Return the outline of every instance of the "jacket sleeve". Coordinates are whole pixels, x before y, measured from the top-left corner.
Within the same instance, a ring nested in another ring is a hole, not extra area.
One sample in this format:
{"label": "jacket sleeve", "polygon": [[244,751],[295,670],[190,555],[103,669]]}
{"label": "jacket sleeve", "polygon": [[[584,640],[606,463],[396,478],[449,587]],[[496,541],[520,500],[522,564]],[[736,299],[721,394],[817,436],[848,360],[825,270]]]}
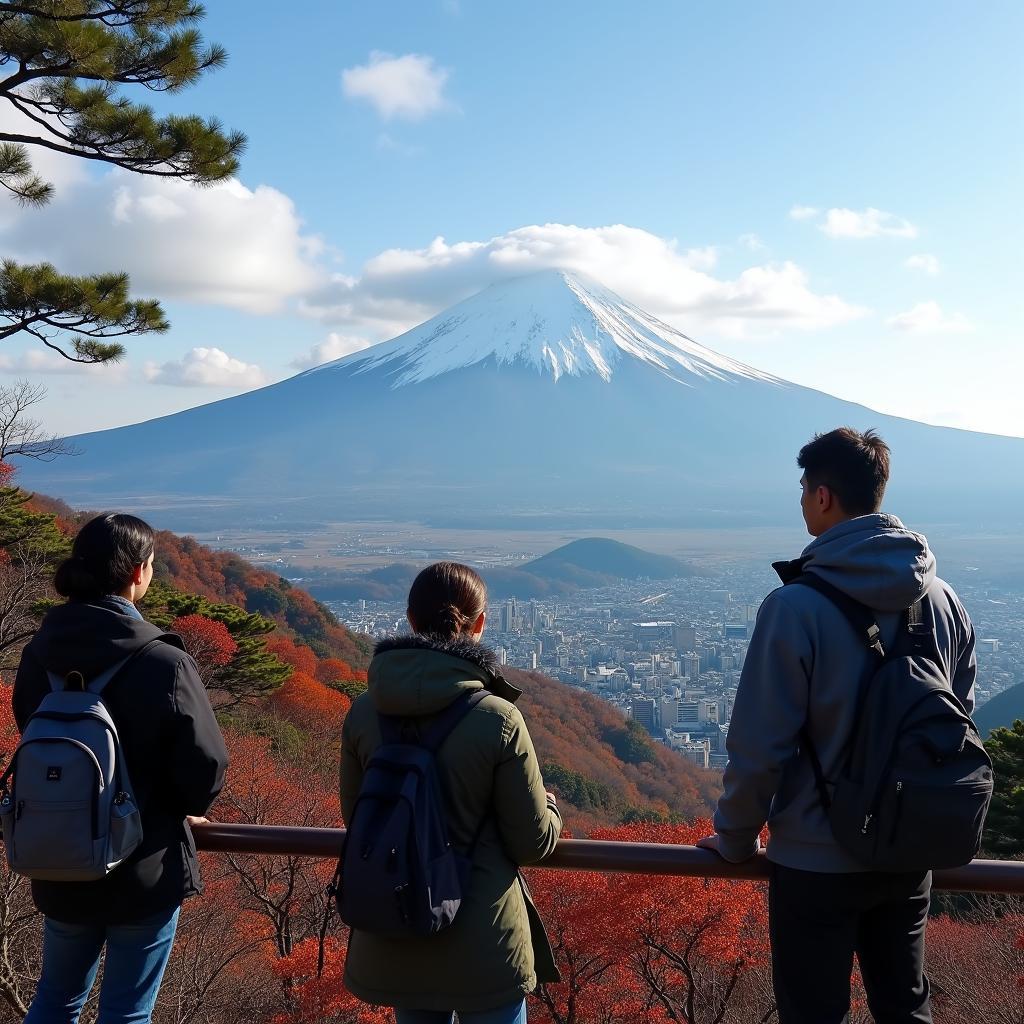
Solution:
{"label": "jacket sleeve", "polygon": [[223,787],[228,760],[226,748],[206,691],[191,658],[183,657],[177,663],[175,676],[171,733],[171,784],[179,797],[183,814],[201,816],[206,814]]}
{"label": "jacket sleeve", "polygon": [[799,734],[807,719],[809,682],[813,656],[811,637],[795,612],[777,590],[766,598],[761,607],[740,678],[727,738],[728,761],[723,780],[724,790],[714,817],[715,831],[720,837],[720,851],[725,859],[739,862],[753,855],[759,849],[759,835],[768,818],[785,763],[791,758],[799,744]]}
{"label": "jacket sleeve", "polygon": [[960,700],[969,714],[973,714],[975,706],[975,684],[977,675],[976,636],[973,625],[968,618],[966,623],[967,633],[963,647],[959,651],[951,685],[954,693]]}
{"label": "jacket sleeve", "polygon": [[499,833],[506,852],[515,865],[538,863],[553,852],[561,831],[561,817],[553,801],[547,796],[533,744],[522,715],[515,707],[511,705],[504,722],[502,732],[502,750],[494,775],[494,803]]}
{"label": "jacket sleeve", "polygon": [[42,666],[33,655],[31,645],[27,645],[23,651],[12,691],[12,710],[19,731],[23,731],[29,719],[38,708],[43,698],[50,689],[48,677]]}
{"label": "jacket sleeve", "polygon": [[353,717],[351,709],[345,719],[342,730],[340,776],[340,800],[342,816],[346,826],[350,826],[356,802],[363,778],[363,766],[355,748],[355,741],[351,724]]}

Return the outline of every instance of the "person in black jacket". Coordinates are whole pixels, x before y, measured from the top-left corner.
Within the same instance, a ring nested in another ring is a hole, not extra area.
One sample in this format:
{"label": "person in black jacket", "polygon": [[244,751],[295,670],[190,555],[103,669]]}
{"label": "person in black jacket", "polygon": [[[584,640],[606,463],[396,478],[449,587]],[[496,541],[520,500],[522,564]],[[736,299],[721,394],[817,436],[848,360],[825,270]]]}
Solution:
{"label": "person in black jacket", "polygon": [[154,532],[145,522],[130,515],[110,513],[94,518],[77,535],[70,558],[57,569],[54,587],[69,600],[49,612],[23,654],[13,690],[13,711],[21,730],[50,690],[49,672],[62,678],[77,670],[87,682],[131,656],[102,694],[118,730],[125,762],[141,814],[143,841],[131,856],[102,880],[85,882],[32,881],[33,900],[45,917],[42,973],[26,1024],[75,1024],[92,987],[103,947],[107,946],[104,977],[100,992],[99,1021],[103,1024],[144,1024],[149,1021],[173,941],[180,906],[186,898],[201,891],[195,847],[189,825],[204,817],[223,786],[227,757],[225,745],[196,666],[179,638],[145,621],[134,604],[145,595],[153,576]]}

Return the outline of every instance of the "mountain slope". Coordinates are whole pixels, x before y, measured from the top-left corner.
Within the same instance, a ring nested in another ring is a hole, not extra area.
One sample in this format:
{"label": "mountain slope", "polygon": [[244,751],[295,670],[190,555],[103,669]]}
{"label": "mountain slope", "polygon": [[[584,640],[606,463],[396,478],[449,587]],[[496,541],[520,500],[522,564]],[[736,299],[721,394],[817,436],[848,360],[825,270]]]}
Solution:
{"label": "mountain slope", "polygon": [[526,564],[523,568],[524,572],[550,579],[577,580],[581,573],[612,579],[633,579],[644,577],[663,579],[693,575],[693,568],[678,559],[649,552],[637,547],[605,538],[583,538],[569,543]]}
{"label": "mountain slope", "polygon": [[[524,598],[570,595],[582,588],[609,586],[621,580],[642,578],[664,579],[695,575],[693,567],[677,559],[661,555],[605,538],[588,538],[571,542],[528,563],[521,568],[480,568],[491,598],[515,597]],[[361,572],[307,571],[306,580],[310,592],[321,599],[344,601],[360,600],[404,601],[412,582],[422,565],[394,563],[377,569]]]}
{"label": "mountain slope", "polygon": [[983,738],[987,738],[993,729],[1001,727],[1012,727],[1015,720],[1024,719],[1024,684],[1018,684],[998,694],[975,711],[973,717],[976,725]]}
{"label": "mountain slope", "polygon": [[747,379],[778,383],[773,377],[713,352],[582,275],[548,269],[494,286],[456,305],[391,341],[307,371],[311,375],[355,368],[359,372],[383,370],[393,375],[394,388],[416,383],[493,359],[499,368],[516,364],[552,378],[595,374],[608,383],[620,363],[629,358],[645,363],[675,379]]}
{"label": "mountain slope", "polygon": [[781,381],[717,355],[600,288],[568,275],[545,273],[492,287],[396,340],[260,390],[153,421],[75,438],[83,454],[73,460],[25,467],[25,484],[93,506],[127,504],[177,529],[407,517],[426,522],[491,526],[540,524],[577,529],[660,523],[716,526],[791,521],[795,510],[796,451],[816,432],[842,424],[878,428],[895,449],[890,509],[921,521],[1018,522],[1024,514],[1024,440],[932,427],[887,416]]}

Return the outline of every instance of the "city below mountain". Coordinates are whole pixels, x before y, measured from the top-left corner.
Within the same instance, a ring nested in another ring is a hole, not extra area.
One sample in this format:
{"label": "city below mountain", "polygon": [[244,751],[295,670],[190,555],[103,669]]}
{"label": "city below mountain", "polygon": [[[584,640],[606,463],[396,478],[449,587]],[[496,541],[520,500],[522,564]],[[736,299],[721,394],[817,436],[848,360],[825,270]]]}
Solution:
{"label": "city below mountain", "polygon": [[[608,586],[623,580],[648,579],[661,580],[696,575],[696,569],[685,562],[605,538],[587,538],[571,542],[518,568],[490,567],[481,570],[492,598],[516,597],[525,598],[569,595],[581,589]],[[304,584],[312,594],[322,600],[348,601],[361,599],[395,602],[404,601],[412,581],[421,566],[405,563],[396,563],[376,570],[352,573],[333,573],[327,570],[314,573],[304,578]]]}
{"label": "city below mountain", "polygon": [[655,523],[682,526],[755,525],[790,521],[795,513],[798,449],[814,434],[841,424],[878,428],[895,450],[889,508],[915,521],[1006,525],[1020,521],[1024,504],[1024,440],[935,427],[881,414],[786,382],[713,352],[595,283],[562,271],[546,271],[492,286],[393,340],[256,391],[148,422],[73,438],[81,453],[76,459],[23,467],[26,486],[58,493],[78,506],[129,506],[177,529],[404,518],[435,525],[494,527],[621,528]]}

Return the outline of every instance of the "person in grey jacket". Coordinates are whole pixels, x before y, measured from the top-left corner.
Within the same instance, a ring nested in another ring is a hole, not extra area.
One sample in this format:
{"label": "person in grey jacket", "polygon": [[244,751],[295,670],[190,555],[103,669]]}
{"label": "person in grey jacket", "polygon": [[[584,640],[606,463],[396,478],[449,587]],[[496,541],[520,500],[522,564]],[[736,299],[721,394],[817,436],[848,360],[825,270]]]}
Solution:
{"label": "person in grey jacket", "polygon": [[[820,592],[804,586],[782,586],[767,596],[760,609],[743,668],[728,733],[724,790],[714,817],[715,834],[697,844],[737,863],[759,852],[759,834],[768,823],[767,856],[772,865],[769,905],[774,984],[780,1024],[840,1024],[848,1015],[853,955],[857,954],[871,1012],[878,1023],[930,1022],[929,989],[923,968],[925,926],[930,902],[931,873],[892,874],[868,871],[841,848],[833,836],[817,790],[810,755],[801,749],[800,732],[806,727],[828,781],[834,778],[855,721],[858,691],[872,658],[839,609]],[[799,454],[802,512],[809,533],[815,538],[798,560],[773,565],[784,583],[805,572],[816,574],[875,613],[886,647],[894,642],[903,611],[927,594],[943,666],[957,696],[971,712],[976,671],[975,638],[971,621],[951,587],[936,576],[936,562],[925,538],[880,510],[889,474],[890,450],[876,433],[842,428],[815,437]]]}

